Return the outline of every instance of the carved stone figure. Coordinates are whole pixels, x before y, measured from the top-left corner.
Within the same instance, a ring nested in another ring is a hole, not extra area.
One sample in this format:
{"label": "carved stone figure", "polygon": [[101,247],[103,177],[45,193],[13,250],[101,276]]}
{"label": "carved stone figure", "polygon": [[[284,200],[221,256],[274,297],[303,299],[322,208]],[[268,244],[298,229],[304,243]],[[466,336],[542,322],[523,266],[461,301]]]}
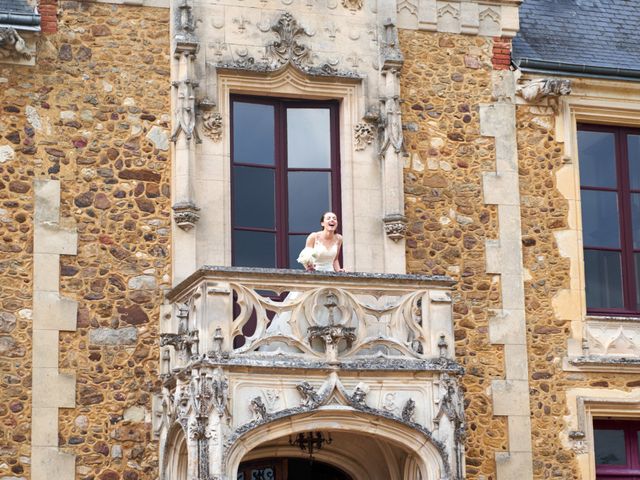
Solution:
{"label": "carved stone figure", "polygon": [[302,398],[301,402],[301,406],[308,407],[312,406],[314,404],[318,403],[320,399],[314,388],[307,382],[305,381],[296,385],[296,389],[297,389]]}
{"label": "carved stone figure", "polygon": [[558,97],[563,95],[567,95],[571,93],[571,80],[549,79],[537,79],[530,81],[516,90],[516,94],[520,95],[525,100],[528,102],[534,103],[538,102],[544,98],[549,98]]}
{"label": "carved stone figure", "polygon": [[401,416],[404,422],[414,422],[414,420],[416,405],[415,401],[413,399],[409,398],[403,407]]}
{"label": "carved stone figure", "polygon": [[0,27],[0,59],[5,59],[9,58],[18,59],[23,59],[27,60],[31,59],[31,55],[28,50],[26,43],[22,37],[17,32],[14,28],[4,27]]}
{"label": "carved stone figure", "polygon": [[257,396],[251,400],[249,407],[253,415],[253,420],[261,421],[265,420],[267,416],[267,412],[266,407],[261,397]]}
{"label": "carved stone figure", "polygon": [[353,403],[358,405],[365,406],[366,406],[366,401],[365,403],[367,393],[365,389],[358,385],[354,390],[350,398]]}
{"label": "carved stone figure", "polygon": [[199,334],[197,330],[192,331],[187,331],[175,334],[173,333],[160,333],[160,346],[172,346],[181,359],[185,361],[193,356],[198,354],[197,346],[199,342],[198,336]]}

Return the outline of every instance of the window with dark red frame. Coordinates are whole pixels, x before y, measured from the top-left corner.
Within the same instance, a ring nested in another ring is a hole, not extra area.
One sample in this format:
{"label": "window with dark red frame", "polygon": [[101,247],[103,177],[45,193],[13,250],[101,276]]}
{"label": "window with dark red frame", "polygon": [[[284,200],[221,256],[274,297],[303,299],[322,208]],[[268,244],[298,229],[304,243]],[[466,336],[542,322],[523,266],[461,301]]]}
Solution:
{"label": "window with dark red frame", "polygon": [[640,422],[625,420],[594,420],[594,443],[596,470],[596,480],[640,480],[640,455],[639,448]]}
{"label": "window with dark red frame", "polygon": [[621,127],[589,125],[578,125],[578,142],[580,173],[580,181],[587,306],[588,313],[605,314],[639,315],[640,311],[640,130]]}
{"label": "window with dark red frame", "polygon": [[306,236],[321,228],[319,224],[321,214],[329,210],[340,214],[338,126],[338,102],[301,101],[243,96],[231,96],[231,143],[232,235],[232,265],[241,266],[288,268],[301,268],[296,261],[298,254],[304,247]]}

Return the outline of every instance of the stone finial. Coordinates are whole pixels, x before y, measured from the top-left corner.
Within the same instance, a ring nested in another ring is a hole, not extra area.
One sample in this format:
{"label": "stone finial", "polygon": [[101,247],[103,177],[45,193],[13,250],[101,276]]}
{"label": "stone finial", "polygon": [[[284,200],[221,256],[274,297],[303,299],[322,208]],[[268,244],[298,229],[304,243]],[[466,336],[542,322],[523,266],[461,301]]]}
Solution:
{"label": "stone finial", "polygon": [[388,215],[383,219],[385,232],[389,238],[395,242],[397,242],[405,237],[406,232],[407,228],[407,220],[405,216],[401,214],[395,214],[393,215]]}

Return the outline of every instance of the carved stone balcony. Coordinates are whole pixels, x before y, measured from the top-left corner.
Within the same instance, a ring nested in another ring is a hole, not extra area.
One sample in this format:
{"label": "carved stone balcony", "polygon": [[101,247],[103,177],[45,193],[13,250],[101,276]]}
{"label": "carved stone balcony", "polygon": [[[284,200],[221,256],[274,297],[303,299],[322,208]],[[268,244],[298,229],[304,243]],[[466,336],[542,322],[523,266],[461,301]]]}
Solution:
{"label": "carved stone balcony", "polygon": [[[383,435],[384,425],[412,441],[404,445],[388,446],[395,459],[379,477],[454,479],[463,477],[462,443],[464,432],[462,397],[457,378],[463,371],[453,358],[453,332],[450,289],[453,281],[445,277],[349,273],[312,273],[288,270],[203,267],[168,293],[161,337],[164,395],[156,419],[156,432],[165,448],[165,478],[173,478],[169,446],[178,442],[174,428],[177,424],[187,440],[190,478],[233,478],[240,462],[261,457],[259,452],[286,451],[282,437],[310,429],[309,418],[313,418],[312,428],[329,430],[337,438],[326,451],[338,456],[348,435]],[[350,472],[351,477],[374,476],[369,472]]]}

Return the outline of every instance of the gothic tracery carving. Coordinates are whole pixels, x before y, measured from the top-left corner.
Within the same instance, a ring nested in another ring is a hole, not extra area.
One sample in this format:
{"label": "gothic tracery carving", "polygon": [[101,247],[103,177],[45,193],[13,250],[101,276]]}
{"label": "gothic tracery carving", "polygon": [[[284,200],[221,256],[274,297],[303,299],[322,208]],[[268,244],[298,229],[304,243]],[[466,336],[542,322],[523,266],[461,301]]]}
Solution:
{"label": "gothic tracery carving", "polygon": [[294,18],[289,12],[285,12],[270,29],[280,37],[268,46],[268,50],[276,62],[282,65],[291,62],[298,66],[304,65],[310,59],[310,48],[298,42],[302,36],[310,36],[308,32]]}

